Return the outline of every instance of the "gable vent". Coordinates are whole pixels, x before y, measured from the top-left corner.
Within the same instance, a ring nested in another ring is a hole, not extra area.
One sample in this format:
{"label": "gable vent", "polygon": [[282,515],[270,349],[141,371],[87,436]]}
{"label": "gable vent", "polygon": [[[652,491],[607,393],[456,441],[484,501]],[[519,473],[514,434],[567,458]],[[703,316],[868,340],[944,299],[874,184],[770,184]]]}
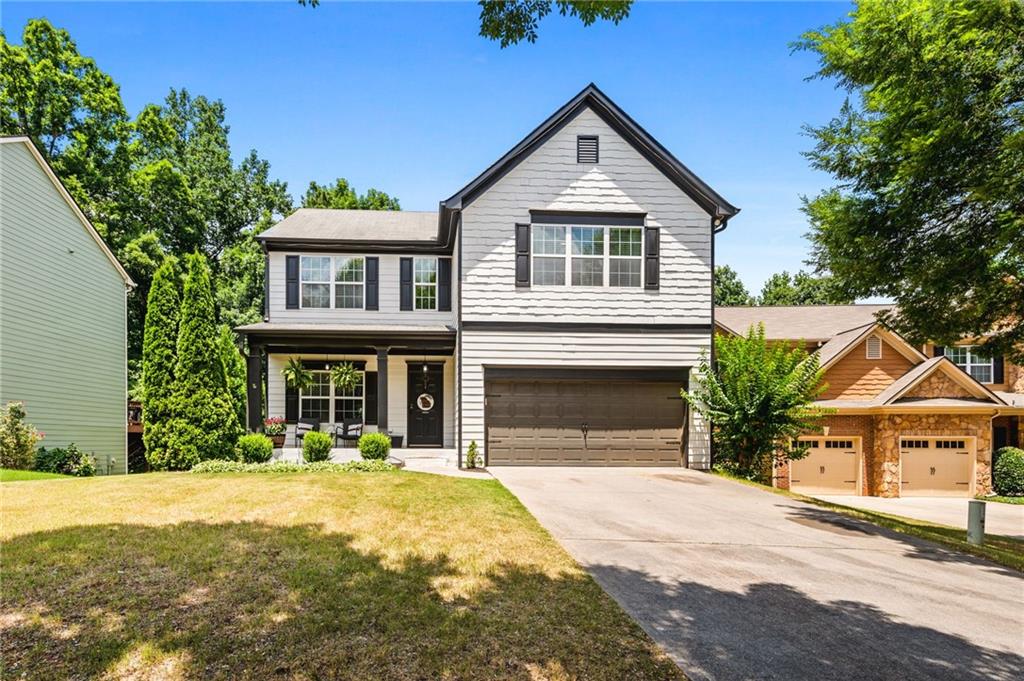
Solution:
{"label": "gable vent", "polygon": [[871,335],[866,342],[866,359],[881,359],[882,355],[882,343],[880,338],[876,335]]}
{"label": "gable vent", "polygon": [[590,164],[597,164],[599,161],[599,140],[598,136],[577,136],[577,163]]}

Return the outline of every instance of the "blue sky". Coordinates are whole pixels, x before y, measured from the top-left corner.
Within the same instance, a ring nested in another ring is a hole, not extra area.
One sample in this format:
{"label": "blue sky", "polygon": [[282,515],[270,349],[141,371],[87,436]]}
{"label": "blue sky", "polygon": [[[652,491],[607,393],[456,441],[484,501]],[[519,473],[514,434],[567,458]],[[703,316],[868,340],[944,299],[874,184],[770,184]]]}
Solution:
{"label": "blue sky", "polygon": [[806,221],[799,210],[801,194],[813,195],[829,184],[828,176],[811,171],[800,153],[811,146],[800,125],[825,123],[844,99],[830,82],[804,80],[816,69],[812,54],[790,54],[789,43],[806,30],[837,21],[849,11],[848,3],[637,3],[623,24],[583,27],[578,21],[551,15],[541,23],[539,42],[503,49],[479,36],[476,3],[326,3],[312,10],[293,3],[33,3],[3,1],[0,22],[8,38],[18,43],[26,19],[41,16],[70,31],[82,53],[90,56],[121,85],[124,102],[133,114],[147,103],[161,100],[171,86],[225,101],[236,156],[254,147],[298,198],[310,180],[326,182],[343,175],[359,189],[374,187],[399,197],[404,209],[430,210],[481,171],[592,80],[687,165],[743,211],[718,238],[717,260],[734,267],[754,292],[773,271],[801,269],[808,252]]}

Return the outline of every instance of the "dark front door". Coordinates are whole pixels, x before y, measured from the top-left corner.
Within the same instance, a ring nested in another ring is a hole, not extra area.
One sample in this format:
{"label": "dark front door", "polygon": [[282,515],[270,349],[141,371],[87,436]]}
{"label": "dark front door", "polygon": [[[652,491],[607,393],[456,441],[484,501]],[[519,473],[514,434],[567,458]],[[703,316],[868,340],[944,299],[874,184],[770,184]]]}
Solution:
{"label": "dark front door", "polygon": [[441,447],[443,443],[443,363],[408,363],[408,445]]}

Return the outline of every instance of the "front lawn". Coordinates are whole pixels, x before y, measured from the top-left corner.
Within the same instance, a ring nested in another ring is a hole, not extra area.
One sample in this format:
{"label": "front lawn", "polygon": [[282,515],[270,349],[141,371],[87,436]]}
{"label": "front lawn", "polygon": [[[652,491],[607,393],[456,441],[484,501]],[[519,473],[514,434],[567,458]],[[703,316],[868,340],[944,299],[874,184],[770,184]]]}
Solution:
{"label": "front lawn", "polygon": [[988,502],[1004,503],[1014,505],[1024,505],[1024,496],[995,496],[976,497],[979,499]]}
{"label": "front lawn", "polygon": [[0,482],[9,482],[31,480],[39,480],[61,478],[68,478],[73,477],[59,474],[26,470],[21,470],[0,468]]}
{"label": "front lawn", "polygon": [[65,678],[500,679],[682,679],[676,667],[498,482],[397,472],[293,474],[152,474],[52,481],[6,487],[3,494],[0,642],[5,677]]}

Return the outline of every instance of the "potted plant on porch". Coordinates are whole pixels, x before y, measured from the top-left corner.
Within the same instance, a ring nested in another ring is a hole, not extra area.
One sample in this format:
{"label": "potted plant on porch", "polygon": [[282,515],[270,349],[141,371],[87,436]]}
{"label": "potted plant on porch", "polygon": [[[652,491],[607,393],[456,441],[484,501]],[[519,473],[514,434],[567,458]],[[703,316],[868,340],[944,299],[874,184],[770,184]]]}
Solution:
{"label": "potted plant on porch", "polygon": [[284,417],[267,417],[263,423],[263,433],[268,436],[272,442],[274,448],[283,448],[286,435],[286,425]]}

